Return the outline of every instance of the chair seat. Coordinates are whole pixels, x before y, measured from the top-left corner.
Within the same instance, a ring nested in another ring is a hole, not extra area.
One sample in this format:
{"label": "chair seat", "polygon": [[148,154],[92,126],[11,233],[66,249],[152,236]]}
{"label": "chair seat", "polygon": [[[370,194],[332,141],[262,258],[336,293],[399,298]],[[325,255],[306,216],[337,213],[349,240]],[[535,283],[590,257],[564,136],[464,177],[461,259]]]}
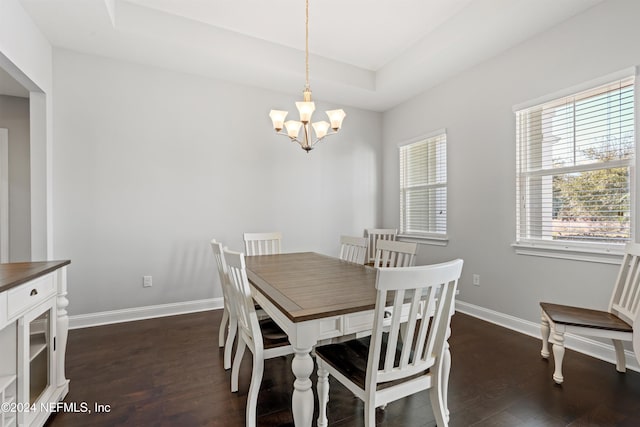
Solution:
{"label": "chair seat", "polygon": [[263,345],[265,349],[274,348],[289,345],[287,334],[270,318],[267,318],[259,321],[263,339]]}
{"label": "chair seat", "polygon": [[[361,338],[352,340],[318,347],[316,349],[316,355],[320,357],[328,364],[341,373],[364,391],[367,365],[371,336]],[[378,369],[383,369],[385,361],[388,334],[384,333],[381,352],[381,358]],[[393,381],[379,384],[377,389],[383,389],[424,374],[425,373],[421,373],[398,381]],[[395,359],[396,364],[400,361],[402,347],[398,346],[396,350]],[[409,359],[413,359],[413,354],[411,354]]]}
{"label": "chair seat", "polygon": [[628,332],[632,332],[633,328],[627,323],[613,314],[605,311],[594,310],[585,308],[570,306],[541,302],[540,305],[542,309],[554,323],[572,326],[584,327],[605,330]]}

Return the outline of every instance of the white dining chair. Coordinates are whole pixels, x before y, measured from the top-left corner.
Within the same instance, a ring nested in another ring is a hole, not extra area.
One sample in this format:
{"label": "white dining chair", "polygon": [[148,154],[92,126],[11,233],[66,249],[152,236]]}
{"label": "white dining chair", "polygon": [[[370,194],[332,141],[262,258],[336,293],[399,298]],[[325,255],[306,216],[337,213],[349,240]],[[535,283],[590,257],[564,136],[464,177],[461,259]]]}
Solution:
{"label": "white dining chair", "polygon": [[224,257],[222,244],[213,239],[210,242],[214,256],[223,294],[223,314],[219,330],[219,348],[224,347],[224,357],[223,361],[225,370],[231,369],[231,356],[233,344],[237,333],[237,320],[234,309],[230,301],[229,277],[227,273],[227,267]]}
{"label": "white dining chair", "polygon": [[237,392],[239,387],[239,372],[245,350],[248,347],[253,356],[253,366],[246,408],[246,427],[252,427],[256,426],[257,399],[264,370],[264,360],[286,355],[293,353],[293,349],[288,340],[286,333],[270,318],[259,320],[256,313],[249,283],[246,273],[244,254],[225,249],[223,253],[226,261],[230,284],[230,299],[235,308],[238,325],[238,342],[233,362],[231,380],[231,392]]}
{"label": "white dining chair", "polygon": [[539,303],[542,310],[541,325],[542,345],[541,356],[547,359],[550,355],[548,346],[551,342],[555,365],[553,380],[560,385],[564,380],[562,372],[562,366],[565,352],[564,343],[564,334],[568,333],[586,336],[611,339],[616,353],[616,368],[618,372],[626,372],[626,362],[623,341],[631,341],[637,358],[640,363],[640,342],[634,339],[635,321],[639,314],[640,308],[640,244],[630,243],[625,247],[625,252],[610,299],[607,311],[543,302]]}
{"label": "white dining chair", "polygon": [[[316,347],[316,359],[318,366],[318,380],[317,384],[319,404],[318,426],[327,427],[327,405],[329,398],[329,374],[364,402],[365,427],[375,427],[375,409],[388,403],[428,389],[430,393],[431,406],[438,426],[448,426],[446,386],[443,382],[448,380],[448,375],[443,375],[446,344],[458,280],[461,274],[463,261],[459,259],[441,264],[414,267],[382,268],[378,270],[376,283],[377,295],[371,336],[345,342]],[[393,309],[390,319],[386,314],[388,301],[393,301]],[[401,325],[407,322],[403,340],[400,331]]]}
{"label": "white dining chair", "polygon": [[397,229],[388,229],[370,228],[365,230],[365,236],[368,240],[368,256],[367,262],[370,263],[374,261],[376,254],[377,244],[378,240],[386,240],[395,241],[397,238]]}
{"label": "white dining chair", "polygon": [[415,263],[415,256],[417,252],[417,243],[383,240],[379,240],[377,243],[376,253],[373,264],[374,267],[404,267],[413,266]]}
{"label": "white dining chair", "polygon": [[245,247],[245,253],[247,256],[258,255],[264,255],[279,254],[281,250],[282,233],[278,232],[266,232],[262,233],[244,233],[243,236]]}
{"label": "white dining chair", "polygon": [[339,258],[346,261],[359,264],[365,264],[367,256],[368,243],[368,239],[363,237],[341,236],[340,241],[341,246]]}

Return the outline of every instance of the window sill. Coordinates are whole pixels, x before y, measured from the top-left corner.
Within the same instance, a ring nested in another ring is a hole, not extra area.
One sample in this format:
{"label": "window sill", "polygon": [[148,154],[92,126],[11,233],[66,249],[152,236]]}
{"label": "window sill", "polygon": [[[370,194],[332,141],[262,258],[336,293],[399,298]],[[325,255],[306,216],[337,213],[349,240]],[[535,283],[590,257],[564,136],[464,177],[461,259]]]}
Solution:
{"label": "window sill", "polygon": [[408,235],[398,234],[398,240],[408,242],[413,242],[421,244],[439,246],[447,246],[449,241],[448,236],[444,235]]}
{"label": "window sill", "polygon": [[624,253],[624,246],[619,249],[605,248],[596,248],[573,245],[567,245],[544,243],[516,242],[511,245],[515,250],[516,254],[523,255],[537,256],[591,262],[613,264],[620,265]]}

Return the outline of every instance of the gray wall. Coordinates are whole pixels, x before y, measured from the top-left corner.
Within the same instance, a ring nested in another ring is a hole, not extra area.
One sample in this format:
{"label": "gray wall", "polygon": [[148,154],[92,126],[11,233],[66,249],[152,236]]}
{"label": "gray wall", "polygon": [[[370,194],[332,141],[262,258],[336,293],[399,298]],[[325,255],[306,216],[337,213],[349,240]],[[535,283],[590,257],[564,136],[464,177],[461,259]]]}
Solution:
{"label": "gray wall", "polygon": [[[512,106],[621,70],[640,63],[640,26],[636,24],[640,13],[640,2],[633,0],[610,0],[486,62],[448,80],[444,83],[385,113],[383,117],[383,221],[385,226],[398,226],[398,164],[397,143],[443,128],[448,130],[448,228],[450,239],[447,247],[421,246],[417,263],[428,263],[460,257],[466,260],[460,286],[460,300],[481,307],[535,322],[539,319],[539,301],[544,300],[606,308],[618,267],[614,265],[517,255],[511,245],[515,239],[515,122]],[[472,286],[472,274],[481,274],[481,287]]]}
{"label": "gray wall", "polygon": [[31,225],[30,194],[30,144],[29,99],[20,97],[0,95],[0,128],[7,128],[9,136],[8,152],[9,156],[9,262],[15,262],[31,260]]}
{"label": "gray wall", "polygon": [[[73,315],[175,302],[188,301],[221,296],[208,241],[214,237],[233,249],[242,250],[242,232],[281,230],[284,251],[315,251],[337,255],[340,234],[362,234],[364,228],[380,223],[381,114],[341,106],[348,112],[342,133],[329,138],[309,154],[272,130],[268,113],[271,108],[288,110],[295,116],[295,97],[175,72],[61,50],[54,50],[54,176],[53,183],[54,257],[73,260],[69,273],[70,311]],[[154,287],[142,288],[142,275],[153,275]],[[317,114],[334,107],[316,99]]]}

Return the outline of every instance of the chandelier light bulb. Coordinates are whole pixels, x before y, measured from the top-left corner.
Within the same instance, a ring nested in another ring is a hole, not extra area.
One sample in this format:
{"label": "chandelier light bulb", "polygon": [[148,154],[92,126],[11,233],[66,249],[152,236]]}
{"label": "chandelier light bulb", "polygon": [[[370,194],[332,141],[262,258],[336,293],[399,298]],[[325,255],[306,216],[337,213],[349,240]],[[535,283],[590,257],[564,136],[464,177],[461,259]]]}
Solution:
{"label": "chandelier light bulb", "polygon": [[339,130],[342,126],[342,122],[346,114],[342,109],[336,109],[338,110],[334,110],[326,111],[327,116],[328,116],[331,123],[331,128],[335,131]]}
{"label": "chandelier light bulb", "polygon": [[300,121],[290,120],[284,123],[284,124],[287,130],[287,135],[292,139],[296,139],[299,133],[302,124]]}
{"label": "chandelier light bulb", "polygon": [[272,120],[273,125],[274,129],[278,132],[283,129],[283,124],[286,117],[288,113],[287,111],[275,110],[271,110],[269,116]]}
{"label": "chandelier light bulb", "polygon": [[327,134],[330,125],[328,122],[324,121],[319,121],[321,122],[316,122],[312,123],[313,128],[318,139],[318,140],[324,138]]}
{"label": "chandelier light bulb", "polygon": [[315,110],[315,102],[295,102],[296,106],[299,112],[301,122],[307,124],[311,119],[312,114]]}

